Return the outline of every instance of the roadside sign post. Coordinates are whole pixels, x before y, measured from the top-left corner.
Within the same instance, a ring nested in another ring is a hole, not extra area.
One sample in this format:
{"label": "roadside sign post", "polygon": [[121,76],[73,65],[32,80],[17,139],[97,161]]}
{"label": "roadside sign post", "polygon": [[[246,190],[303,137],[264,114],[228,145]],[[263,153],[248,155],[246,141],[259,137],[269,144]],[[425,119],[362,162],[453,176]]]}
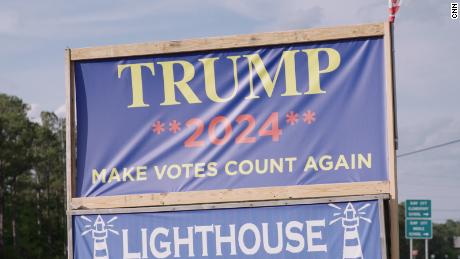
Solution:
{"label": "roadside sign post", "polygon": [[413,259],[413,253],[412,255],[413,249],[413,241],[414,240],[410,239],[410,252],[409,253],[410,259]]}
{"label": "roadside sign post", "polygon": [[410,240],[410,257],[413,258],[412,254],[413,248],[413,239],[425,239],[425,258],[428,259],[428,239],[431,239],[433,235],[432,227],[432,223],[431,216],[432,218],[431,200],[406,200],[405,213],[406,238]]}
{"label": "roadside sign post", "polygon": [[425,239],[425,258],[428,259],[428,250],[429,252],[428,245],[428,239]]}

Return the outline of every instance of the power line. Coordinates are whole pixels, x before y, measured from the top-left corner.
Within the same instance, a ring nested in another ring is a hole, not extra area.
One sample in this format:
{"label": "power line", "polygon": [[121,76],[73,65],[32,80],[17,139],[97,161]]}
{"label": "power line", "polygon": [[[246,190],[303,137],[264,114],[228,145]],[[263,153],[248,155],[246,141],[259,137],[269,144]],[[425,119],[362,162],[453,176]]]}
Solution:
{"label": "power line", "polygon": [[435,145],[420,149],[397,155],[397,157],[402,157],[411,155],[422,152],[430,150],[439,148],[453,144],[458,143],[460,142],[460,139],[456,139],[454,140],[440,144]]}

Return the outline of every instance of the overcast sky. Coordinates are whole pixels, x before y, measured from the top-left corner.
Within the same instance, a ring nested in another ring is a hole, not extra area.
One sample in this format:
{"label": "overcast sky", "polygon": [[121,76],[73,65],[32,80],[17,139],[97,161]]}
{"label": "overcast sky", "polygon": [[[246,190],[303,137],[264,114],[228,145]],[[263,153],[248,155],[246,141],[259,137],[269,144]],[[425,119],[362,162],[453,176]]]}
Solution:
{"label": "overcast sky", "polygon": [[[48,1],[11,1],[1,0],[0,5],[0,92],[19,96],[32,107],[30,117],[36,117],[42,109],[64,114],[65,93],[64,82],[64,48],[68,48],[179,39],[300,29],[386,21],[388,13],[386,0],[349,0],[345,1],[307,0],[282,0],[277,1],[259,0],[233,0],[229,1],[209,0],[193,0],[120,1],[110,0]],[[400,141],[400,154],[460,138],[460,88],[459,84],[460,64],[460,20],[450,19],[450,0],[404,0],[397,18],[395,33],[398,124]],[[398,159],[398,175],[399,197],[401,201],[410,198],[425,198],[433,200],[434,220],[443,221],[448,218],[460,220],[460,142],[449,146]]]}

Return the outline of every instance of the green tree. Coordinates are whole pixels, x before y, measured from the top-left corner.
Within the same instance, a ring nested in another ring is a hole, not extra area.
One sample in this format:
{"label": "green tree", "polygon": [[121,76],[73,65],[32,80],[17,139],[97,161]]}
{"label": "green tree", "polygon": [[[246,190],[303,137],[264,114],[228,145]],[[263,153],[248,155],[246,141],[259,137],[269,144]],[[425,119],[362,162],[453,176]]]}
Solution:
{"label": "green tree", "polygon": [[53,113],[45,112],[41,113],[41,124],[32,122],[27,117],[28,106],[22,102],[19,98],[0,94],[0,258],[64,258],[66,253],[65,175],[65,139],[64,120],[59,118]]}
{"label": "green tree", "polygon": [[39,226],[38,234],[38,239],[43,241],[37,256],[40,258],[44,255],[49,259],[51,254],[58,257],[65,252],[66,244],[65,189],[65,123],[63,119],[59,119],[54,113],[42,112],[41,117],[42,126],[37,129],[34,145],[34,158],[33,168],[35,173],[33,178],[35,185],[36,210],[41,212],[36,217],[36,221]]}
{"label": "green tree", "polygon": [[[18,197],[18,190],[22,185],[21,180],[21,176],[29,171],[32,168],[30,147],[33,139],[33,124],[28,120],[27,116],[28,106],[22,102],[19,98],[0,94],[0,251],[5,251],[5,234],[9,231],[13,249],[17,247],[19,237],[17,229],[18,225],[17,222],[18,216],[17,212],[18,204],[15,199]],[[11,224],[9,228],[6,228],[6,216],[9,216]],[[4,214],[8,204],[10,207],[9,214]]]}

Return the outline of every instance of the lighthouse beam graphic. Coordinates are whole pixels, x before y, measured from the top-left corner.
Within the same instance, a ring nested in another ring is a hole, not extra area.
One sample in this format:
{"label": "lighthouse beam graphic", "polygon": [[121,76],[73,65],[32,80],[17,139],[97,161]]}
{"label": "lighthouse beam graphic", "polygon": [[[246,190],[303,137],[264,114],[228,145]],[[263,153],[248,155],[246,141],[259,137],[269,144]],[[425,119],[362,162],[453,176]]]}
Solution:
{"label": "lighthouse beam graphic", "polygon": [[111,232],[119,236],[119,233],[112,229],[113,225],[109,224],[118,218],[114,217],[106,223],[99,214],[94,222],[94,223],[88,218],[84,216],[81,216],[82,219],[91,223],[86,225],[85,224],[85,228],[89,228],[82,233],[81,236],[91,233],[93,240],[93,259],[109,259],[109,252],[107,243],[108,233]]}
{"label": "lighthouse beam graphic", "polygon": [[342,259],[364,259],[363,253],[358,230],[360,224],[360,220],[363,220],[371,224],[371,220],[363,216],[367,213],[363,211],[371,204],[366,204],[357,211],[352,204],[353,203],[348,203],[344,210],[338,206],[333,204],[329,204],[332,208],[342,211],[334,213],[334,216],[339,216],[331,221],[330,220],[329,226],[337,222],[341,221],[341,224],[344,229],[343,252]]}

